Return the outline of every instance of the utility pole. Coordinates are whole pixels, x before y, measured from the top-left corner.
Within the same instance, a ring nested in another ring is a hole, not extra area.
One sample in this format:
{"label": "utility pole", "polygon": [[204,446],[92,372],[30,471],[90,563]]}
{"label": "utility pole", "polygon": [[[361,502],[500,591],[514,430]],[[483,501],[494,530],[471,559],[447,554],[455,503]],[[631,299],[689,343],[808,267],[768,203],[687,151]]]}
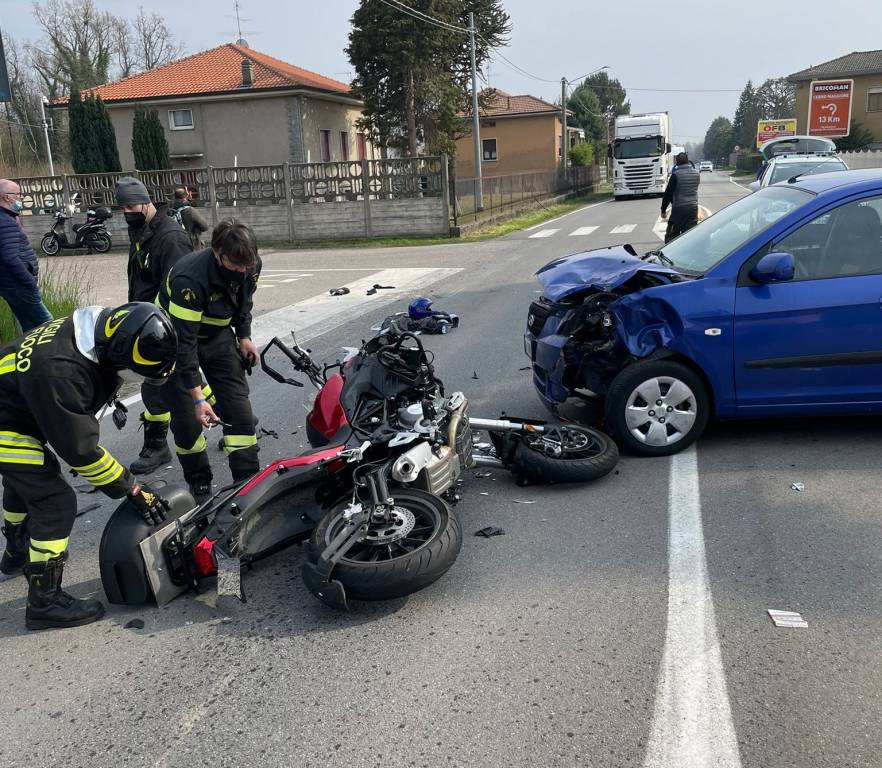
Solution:
{"label": "utility pole", "polygon": [[565,77],[561,77],[561,111],[562,133],[561,153],[562,181],[566,185],[568,178],[568,142],[567,119],[567,81]]}
{"label": "utility pole", "polygon": [[46,118],[45,107],[45,101],[42,95],[40,97],[42,124],[49,166],[50,172],[50,176],[54,176],[55,174],[48,129],[48,122]]}
{"label": "utility pole", "polygon": [[483,200],[482,151],[480,136],[480,122],[477,85],[476,56],[474,13],[469,14],[469,33],[471,64],[472,86],[473,133],[475,174],[475,211],[483,211]]}

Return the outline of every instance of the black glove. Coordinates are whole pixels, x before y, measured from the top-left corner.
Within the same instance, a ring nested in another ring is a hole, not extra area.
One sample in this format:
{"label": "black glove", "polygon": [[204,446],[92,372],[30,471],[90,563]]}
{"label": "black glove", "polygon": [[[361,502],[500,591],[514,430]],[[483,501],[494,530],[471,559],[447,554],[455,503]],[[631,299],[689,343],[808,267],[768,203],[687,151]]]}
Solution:
{"label": "black glove", "polygon": [[168,502],[153,491],[145,484],[141,484],[140,489],[138,493],[129,492],[127,496],[139,511],[147,524],[153,526],[159,525],[167,519],[167,514],[170,508]]}

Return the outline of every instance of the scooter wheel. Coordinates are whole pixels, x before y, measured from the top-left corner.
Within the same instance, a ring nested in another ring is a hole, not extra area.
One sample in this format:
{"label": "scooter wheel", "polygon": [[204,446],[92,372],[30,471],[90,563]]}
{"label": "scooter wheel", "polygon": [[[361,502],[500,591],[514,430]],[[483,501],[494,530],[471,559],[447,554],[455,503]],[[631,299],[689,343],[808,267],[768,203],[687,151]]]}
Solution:
{"label": "scooter wheel", "polygon": [[[338,562],[330,577],[342,584],[348,597],[355,600],[372,601],[395,599],[417,592],[439,579],[454,564],[462,544],[462,529],[457,517],[445,502],[437,497],[422,491],[396,488],[394,493],[395,505],[392,521],[381,524],[371,523],[367,536],[351,548]],[[344,523],[343,516],[345,505],[340,505],[329,512],[319,523],[313,532],[306,554],[311,564],[316,564],[321,553],[337,535]]]}
{"label": "scooter wheel", "polygon": [[105,233],[98,233],[90,242],[90,248],[94,250],[95,252],[103,254],[109,251],[112,245],[111,237]]}
{"label": "scooter wheel", "polygon": [[48,256],[54,256],[59,252],[60,248],[58,240],[50,235],[46,235],[41,241],[40,247],[43,253]]}

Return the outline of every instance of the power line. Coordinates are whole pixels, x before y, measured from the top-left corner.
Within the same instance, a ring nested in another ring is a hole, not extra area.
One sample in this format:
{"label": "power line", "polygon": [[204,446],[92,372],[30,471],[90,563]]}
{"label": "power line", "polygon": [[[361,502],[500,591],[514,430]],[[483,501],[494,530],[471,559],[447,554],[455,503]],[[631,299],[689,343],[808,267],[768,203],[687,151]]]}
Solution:
{"label": "power line", "polygon": [[[42,125],[33,124],[16,121],[0,118],[0,123],[3,123],[23,127],[28,127],[35,128],[40,130],[44,129]],[[49,129],[55,132],[66,133],[70,132],[67,130],[53,127]]]}
{"label": "power line", "polygon": [[410,16],[418,20],[443,28],[467,34],[470,32],[468,28],[456,26],[440,20],[421,12],[416,9],[404,5],[394,0],[379,0],[384,4],[393,9],[401,11]]}

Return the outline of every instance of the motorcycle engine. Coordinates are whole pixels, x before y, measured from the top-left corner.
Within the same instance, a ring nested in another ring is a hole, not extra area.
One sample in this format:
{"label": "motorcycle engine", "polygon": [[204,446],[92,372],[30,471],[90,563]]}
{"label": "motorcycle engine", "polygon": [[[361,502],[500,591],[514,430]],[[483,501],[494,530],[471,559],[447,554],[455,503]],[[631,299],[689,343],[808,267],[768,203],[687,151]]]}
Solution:
{"label": "motorcycle engine", "polygon": [[400,424],[404,429],[423,434],[427,434],[433,430],[434,425],[432,421],[426,418],[422,403],[414,403],[398,409],[398,420]]}

